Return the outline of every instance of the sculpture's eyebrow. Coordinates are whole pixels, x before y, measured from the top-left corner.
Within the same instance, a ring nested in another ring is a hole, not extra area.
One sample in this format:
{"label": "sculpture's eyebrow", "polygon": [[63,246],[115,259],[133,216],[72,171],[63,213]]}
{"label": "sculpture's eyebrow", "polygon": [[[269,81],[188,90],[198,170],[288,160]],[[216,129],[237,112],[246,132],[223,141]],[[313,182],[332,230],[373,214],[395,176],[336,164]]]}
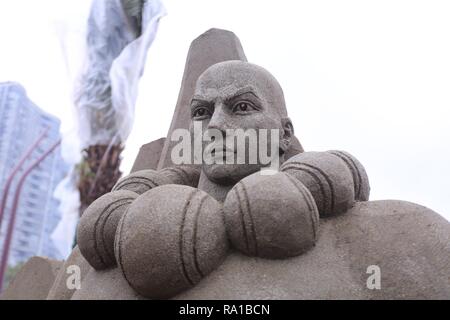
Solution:
{"label": "sculpture's eyebrow", "polygon": [[[230,101],[235,99],[242,95],[246,94],[250,94],[254,96],[256,99],[260,100],[256,92],[253,88],[253,87],[248,86],[239,89],[231,93],[227,94],[226,95],[224,99],[226,102],[230,102]],[[213,103],[206,98],[206,97],[196,94],[194,94],[191,100],[191,104],[194,102],[198,102],[204,104],[209,104]]]}
{"label": "sculpture's eyebrow", "polygon": [[210,104],[211,102],[206,99],[205,98],[198,95],[194,95],[191,100],[191,105],[194,102],[199,102],[203,104]]}
{"label": "sculpture's eyebrow", "polygon": [[229,102],[229,101],[239,97],[240,96],[246,94],[250,94],[252,95],[259,100],[259,98],[257,94],[253,88],[251,87],[245,87],[236,91],[232,94],[228,95],[229,96],[225,98],[225,101]]}

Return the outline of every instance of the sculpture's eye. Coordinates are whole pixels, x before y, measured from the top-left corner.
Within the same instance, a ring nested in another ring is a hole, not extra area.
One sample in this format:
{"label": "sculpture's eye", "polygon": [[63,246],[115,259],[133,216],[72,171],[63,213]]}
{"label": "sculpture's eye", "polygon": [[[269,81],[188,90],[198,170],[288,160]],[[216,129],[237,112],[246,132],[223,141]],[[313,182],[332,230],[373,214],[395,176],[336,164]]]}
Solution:
{"label": "sculpture's eye", "polygon": [[232,111],[235,113],[244,113],[249,112],[255,110],[255,109],[251,103],[244,101],[240,101],[234,105]]}
{"label": "sculpture's eye", "polygon": [[202,120],[207,118],[211,116],[211,113],[208,108],[204,107],[199,107],[195,109],[192,114],[192,118],[196,120]]}

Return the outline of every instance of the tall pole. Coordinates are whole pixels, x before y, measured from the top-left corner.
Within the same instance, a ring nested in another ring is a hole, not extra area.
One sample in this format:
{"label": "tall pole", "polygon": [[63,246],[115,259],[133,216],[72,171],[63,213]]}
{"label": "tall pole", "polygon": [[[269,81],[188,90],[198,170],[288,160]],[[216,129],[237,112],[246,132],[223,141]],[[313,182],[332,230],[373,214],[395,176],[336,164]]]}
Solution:
{"label": "tall pole", "polygon": [[13,169],[11,173],[8,177],[5,186],[2,196],[0,206],[0,231],[1,229],[2,221],[4,216],[7,200],[10,187],[15,176],[22,166],[26,160],[37,147],[39,144],[44,138],[49,130],[49,128],[47,128],[47,129],[43,131],[36,141],[30,147],[22,157],[19,161],[18,163]]}
{"label": "tall pole", "polygon": [[0,293],[3,286],[3,281],[7,265],[14,227],[16,215],[21,193],[25,180],[35,167],[39,165],[54,149],[60,145],[61,140],[56,141],[49,149],[31,164],[25,171],[21,177],[18,183],[14,196],[13,209],[12,207],[11,217],[9,221],[6,237],[4,242],[4,246],[2,254],[2,258],[0,266]]}

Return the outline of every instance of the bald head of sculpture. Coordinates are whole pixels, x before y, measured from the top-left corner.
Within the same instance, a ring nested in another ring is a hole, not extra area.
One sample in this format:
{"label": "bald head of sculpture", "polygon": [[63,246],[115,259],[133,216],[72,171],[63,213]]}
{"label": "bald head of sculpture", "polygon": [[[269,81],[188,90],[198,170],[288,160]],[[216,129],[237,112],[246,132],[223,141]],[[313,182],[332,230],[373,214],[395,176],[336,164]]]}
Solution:
{"label": "bald head of sculpture", "polygon": [[[270,145],[275,137],[269,133],[277,132],[276,138],[279,142],[276,151],[268,156],[273,157],[278,157],[280,164],[283,160],[283,155],[289,146],[293,135],[293,126],[287,114],[283,92],[277,80],[268,71],[261,67],[247,62],[239,61],[224,61],[211,66],[201,74],[197,81],[195,90],[191,103],[191,129],[196,122],[201,122],[203,132],[214,130],[221,132],[224,137],[232,131],[244,134],[251,129],[257,133],[263,132],[267,133],[267,146],[266,150],[270,150]],[[245,163],[203,163],[203,171],[211,181],[221,184],[232,184],[268,165],[258,157],[256,162],[251,162],[250,152],[255,152],[259,155],[258,148],[266,143],[261,144],[261,135],[257,134],[257,144],[252,146],[249,139],[245,139],[246,143],[245,148]],[[236,152],[237,142],[233,151],[224,146],[224,156],[229,156]],[[203,148],[209,143],[204,142]],[[269,132],[274,129],[278,131]]]}

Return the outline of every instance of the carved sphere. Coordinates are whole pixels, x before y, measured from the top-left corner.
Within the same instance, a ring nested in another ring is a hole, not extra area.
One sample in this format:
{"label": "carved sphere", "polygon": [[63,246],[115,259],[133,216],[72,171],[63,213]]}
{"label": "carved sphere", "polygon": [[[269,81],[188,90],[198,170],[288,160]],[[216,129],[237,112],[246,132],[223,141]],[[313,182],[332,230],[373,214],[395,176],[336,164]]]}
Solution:
{"label": "carved sphere", "polygon": [[355,201],[353,177],[351,172],[344,161],[339,157],[333,154],[326,152],[305,152],[294,156],[282,164],[281,171],[290,174],[304,184],[311,193],[314,198],[321,217],[329,216],[345,212],[353,206]]}
{"label": "carved sphere", "polygon": [[131,174],[120,179],[113,188],[112,191],[119,190],[129,190],[137,193],[142,194],[147,191],[158,186],[171,183],[171,181],[159,172],[154,170],[149,169],[147,170],[142,170],[131,173]]}
{"label": "carved sphere", "polygon": [[222,213],[222,205],[204,191],[186,186],[169,184],[155,188],[141,195],[135,200],[121,220],[116,233],[115,248],[115,253],[118,264],[125,278],[133,289],[142,296],[155,299],[169,298],[193,286],[218,266],[226,256],[228,245]]}
{"label": "carved sphere", "polygon": [[318,211],[312,195],[302,183],[285,173],[279,172],[273,175],[262,175],[259,171],[245,178],[236,184],[229,192],[224,203],[224,212],[227,231],[232,244],[238,250],[248,255],[269,258],[285,258],[299,255],[311,248],[315,243],[318,230]]}
{"label": "carved sphere", "polygon": [[114,253],[114,242],[117,226],[120,219],[129,206],[138,196],[135,192],[124,190],[120,190],[108,193],[95,200],[84,212],[79,221],[77,229],[77,243],[81,253],[91,266],[97,270],[105,269],[116,265]]}
{"label": "carved sphere", "polygon": [[345,163],[352,173],[354,185],[355,200],[360,201],[369,201],[370,189],[369,179],[364,167],[356,158],[349,153],[345,151],[335,150],[328,151],[328,152],[337,156]]}
{"label": "carved sphere", "polygon": [[200,167],[193,165],[175,165],[177,166],[167,167],[157,172],[161,173],[166,179],[170,180],[170,184],[177,184],[190,186],[197,187],[198,185],[200,174]]}

